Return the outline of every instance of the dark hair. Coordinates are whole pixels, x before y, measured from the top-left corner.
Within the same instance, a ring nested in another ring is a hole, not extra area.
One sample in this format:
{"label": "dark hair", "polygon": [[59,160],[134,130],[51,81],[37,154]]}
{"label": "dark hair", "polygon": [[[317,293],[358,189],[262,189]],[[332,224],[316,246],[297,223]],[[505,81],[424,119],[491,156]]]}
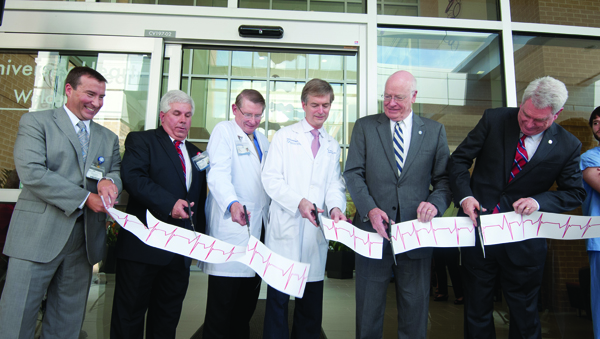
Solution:
{"label": "dark hair", "polygon": [[261,104],[263,108],[263,112],[266,105],[265,99],[264,98],[261,93],[256,90],[252,89],[244,89],[243,91],[238,94],[235,101],[235,105],[239,108],[243,107],[242,106],[243,99],[245,99],[255,104]]}
{"label": "dark hair", "polygon": [[93,69],[88,67],[83,66],[79,66],[73,68],[68,74],[65,81],[65,84],[70,84],[73,89],[77,89],[77,87],[80,83],[80,78],[85,75],[95,79],[100,82],[106,83],[108,81],[100,73]]}
{"label": "dark hair", "polygon": [[334,99],[334,94],[333,89],[329,83],[323,80],[315,78],[306,83],[302,91],[301,97],[301,101],[306,104],[308,99],[308,95],[315,96],[321,96],[330,95],[330,104]]}
{"label": "dark hair", "polygon": [[589,125],[591,128],[593,124],[593,120],[597,117],[600,117],[600,106],[599,106],[595,108],[591,114],[590,118],[589,119]]}

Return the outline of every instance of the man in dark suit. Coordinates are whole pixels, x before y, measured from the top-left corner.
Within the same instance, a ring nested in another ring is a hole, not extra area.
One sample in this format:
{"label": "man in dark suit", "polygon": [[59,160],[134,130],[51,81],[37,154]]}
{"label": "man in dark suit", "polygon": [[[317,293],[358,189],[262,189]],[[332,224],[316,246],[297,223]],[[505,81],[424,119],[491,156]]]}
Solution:
{"label": "man in dark suit", "polygon": [[50,111],[30,112],[22,115],[14,149],[15,165],[23,186],[10,223],[4,254],[10,257],[6,283],[0,304],[0,338],[33,338],[40,304],[47,293],[47,305],[41,333],[42,338],[78,338],[81,331],[92,273],[92,266],[103,258],[105,247],[105,207],[113,207],[121,187],[119,175],[120,160],[118,138],[114,133],[92,121],[102,106],[105,94],[106,80],[100,73],[88,67],[75,67],[68,73],[65,83],[66,105]]}
{"label": "man in dark suit", "polygon": [[[383,96],[385,114],[370,115],[357,120],[353,132],[344,175],[348,189],[357,209],[353,224],[366,231],[375,231],[388,240],[387,227],[384,223],[402,222],[418,218],[421,222],[428,222],[434,217],[443,215],[450,201],[450,192],[446,170],[449,153],[445,130],[442,124],[413,114],[412,107],[417,95],[416,80],[408,71],[398,71],[388,78]],[[366,258],[356,254],[356,338],[382,338],[387,287],[393,274],[395,279],[398,314],[398,338],[426,338],[432,248],[416,249],[396,256],[398,264],[394,264],[393,253],[389,242],[385,240],[382,260]]]}
{"label": "man in dark suit", "polygon": [[[561,112],[568,96],[567,89],[563,83],[551,77],[545,77],[532,81],[525,90],[520,108],[502,108],[486,110],[481,120],[454,152],[449,163],[450,182],[456,205],[461,205],[460,215],[467,215],[475,222],[477,209],[482,213],[515,212],[519,214],[528,215],[536,211],[559,213],[572,210],[581,204],[585,196],[579,164],[581,144],[578,139],[558,125],[553,123]],[[492,295],[495,280],[500,274],[501,284],[510,312],[509,338],[541,338],[541,328],[537,310],[537,304],[546,254],[546,239],[534,239],[513,243],[486,246],[484,259],[478,238],[475,247],[463,248],[462,258],[465,287],[465,338],[495,338]],[[472,176],[468,172],[475,158],[477,159]],[[555,181],[558,188],[554,191],[548,191]]]}
{"label": "man in dark suit", "polygon": [[[200,172],[191,159],[202,151],[186,140],[194,110],[194,103],[191,97],[179,90],[173,90],[164,95],[160,103],[160,113],[161,127],[154,130],[130,133],[125,142],[126,149],[121,168],[124,188],[130,194],[126,212],[132,214],[146,224],[146,210],[150,211],[156,218],[167,223],[192,230],[192,222],[197,232],[203,232],[205,223],[204,208],[207,190],[205,172]],[[111,338],[142,339],[144,331],[144,317],[147,310],[146,338],[174,338],[189,280],[190,258],[148,246],[129,232],[120,232],[116,248],[117,261],[116,282],[111,323]],[[188,201],[192,214],[187,213]]]}

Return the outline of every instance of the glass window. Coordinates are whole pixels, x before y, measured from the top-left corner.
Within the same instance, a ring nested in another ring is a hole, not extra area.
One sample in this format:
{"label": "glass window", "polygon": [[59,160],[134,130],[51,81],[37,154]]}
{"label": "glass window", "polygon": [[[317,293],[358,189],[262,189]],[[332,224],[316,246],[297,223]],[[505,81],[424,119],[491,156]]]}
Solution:
{"label": "glass window", "polygon": [[[454,150],[476,124],[486,108],[502,106],[505,101],[502,86],[502,71],[500,55],[499,38],[497,34],[466,32],[394,29],[380,29],[378,43],[378,91],[383,94],[386,79],[394,72],[400,70],[410,71],[416,78],[418,92],[416,102],[413,106],[414,113],[445,124],[450,151]],[[383,101],[379,100],[379,112],[383,112]]]}
{"label": "glass window", "polygon": [[219,122],[233,119],[231,112],[231,107],[240,91],[247,88],[255,89],[263,94],[267,103],[259,131],[263,132],[270,140],[277,130],[302,120],[304,115],[300,99],[302,90],[306,82],[313,78],[321,78],[331,83],[335,97],[326,126],[327,130],[344,148],[348,147],[350,135],[347,130],[352,126],[357,116],[357,54],[345,55],[306,53],[290,53],[283,51],[245,51],[211,50],[184,48],[183,55],[181,88],[190,94],[195,101],[196,107],[189,136],[192,142],[206,143],[215,125]]}
{"label": "glass window", "polygon": [[[169,5],[194,6],[220,7],[227,7],[227,0],[96,0],[97,2],[120,3],[150,4]],[[86,1],[84,0],[76,0],[79,1]],[[67,0],[65,1],[71,1]]]}
{"label": "glass window", "polygon": [[600,2],[593,0],[580,0],[558,1],[541,0],[533,1],[521,1],[510,0],[511,17],[513,21],[550,24],[592,27],[600,27]]}
{"label": "glass window", "polygon": [[378,0],[377,3],[378,14],[390,15],[413,16],[451,18],[489,20],[499,20],[498,7],[498,0],[471,0],[467,1],[459,0],[450,0],[446,1],[432,0]]}
{"label": "glass window", "polygon": [[238,4],[239,8],[271,9],[282,10],[305,11],[330,12],[349,13],[366,13],[366,4],[365,0],[239,0]]}
{"label": "glass window", "polygon": [[118,135],[122,151],[125,138],[130,131],[138,131],[144,129],[147,102],[150,59],[147,55],[101,53],[94,55],[75,55],[58,52],[41,51],[22,53],[0,53],[0,76],[6,85],[0,88],[0,124],[2,143],[6,149],[0,153],[0,169],[14,169],[12,150],[17,133],[19,120],[23,114],[29,111],[49,110],[63,106],[66,102],[64,91],[64,81],[69,70],[75,66],[88,66],[97,70],[107,79],[106,94],[103,107],[94,119],[95,122],[106,127]]}
{"label": "glass window", "polygon": [[563,110],[556,121],[579,138],[582,142],[584,151],[598,145],[594,138],[588,126],[588,119],[595,107],[600,106],[600,81],[597,76],[600,72],[600,41],[588,39],[573,39],[557,37],[546,37],[513,35],[518,102],[521,102],[524,89],[532,80],[544,76],[552,76],[564,82],[569,92],[569,97]]}

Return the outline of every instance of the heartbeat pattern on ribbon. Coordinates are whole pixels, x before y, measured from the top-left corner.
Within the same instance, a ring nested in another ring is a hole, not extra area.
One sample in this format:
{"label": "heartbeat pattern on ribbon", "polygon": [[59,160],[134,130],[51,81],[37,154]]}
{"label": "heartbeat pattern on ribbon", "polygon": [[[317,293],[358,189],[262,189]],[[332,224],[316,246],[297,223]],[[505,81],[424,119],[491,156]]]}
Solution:
{"label": "heartbeat pattern on ribbon", "polygon": [[382,258],[383,237],[376,233],[368,232],[364,231],[345,221],[341,221],[334,223],[332,219],[321,217],[325,239],[341,242],[361,255],[369,258],[378,259]]}
{"label": "heartbeat pattern on ribbon", "polygon": [[493,214],[481,216],[482,230],[485,245],[489,245],[521,241],[526,239],[541,238],[559,239],[570,240],[600,237],[600,217],[594,217],[576,216],[542,212],[535,212],[528,216],[523,216],[519,215],[514,212],[509,213]]}
{"label": "heartbeat pattern on ribbon", "polygon": [[297,297],[303,296],[310,265],[290,260],[273,252],[253,236],[249,238],[248,246],[236,246],[201,233],[198,233],[157,220],[151,213],[147,212],[148,228],[138,219],[134,216],[112,208],[107,211],[122,227],[150,246],[186,256],[205,262],[216,264],[230,262],[240,262],[250,267],[266,282],[272,287],[284,293]]}
{"label": "heartbeat pattern on ribbon", "polygon": [[435,218],[427,223],[422,223],[417,220],[413,220],[391,225],[392,229],[391,234],[396,254],[424,247],[466,247],[475,245],[475,236],[473,222],[467,217],[455,217],[451,218]]}

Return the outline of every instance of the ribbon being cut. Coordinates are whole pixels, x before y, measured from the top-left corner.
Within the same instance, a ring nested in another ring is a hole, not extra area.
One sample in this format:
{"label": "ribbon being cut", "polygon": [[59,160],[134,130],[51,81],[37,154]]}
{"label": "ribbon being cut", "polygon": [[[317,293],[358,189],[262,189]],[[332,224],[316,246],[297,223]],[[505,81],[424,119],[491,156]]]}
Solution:
{"label": "ribbon being cut", "polygon": [[[534,238],[541,238],[571,240],[600,237],[600,217],[575,216],[542,212],[535,212],[528,216],[523,216],[513,212],[481,215],[481,230],[485,245],[491,245],[521,241]],[[413,220],[391,225],[391,239],[394,243],[394,249],[396,254],[423,247],[469,247],[475,245],[475,229],[471,220],[467,217],[433,218],[429,223],[423,223]],[[348,223],[342,221],[335,223],[330,219],[322,218],[324,232],[327,239],[341,242],[363,256],[380,260],[382,256],[382,246],[384,239],[376,233],[363,231]]]}
{"label": "ribbon being cut", "polygon": [[107,211],[124,229],[130,232],[146,244],[150,246],[186,256],[205,262],[214,263],[222,263],[236,261],[243,263],[251,268],[266,282],[272,287],[284,293],[301,298],[304,292],[310,265],[290,260],[271,251],[255,237],[251,237],[246,247],[232,245],[209,236],[162,222],[155,218],[151,213],[147,212],[148,228],[134,216],[111,208]]}

